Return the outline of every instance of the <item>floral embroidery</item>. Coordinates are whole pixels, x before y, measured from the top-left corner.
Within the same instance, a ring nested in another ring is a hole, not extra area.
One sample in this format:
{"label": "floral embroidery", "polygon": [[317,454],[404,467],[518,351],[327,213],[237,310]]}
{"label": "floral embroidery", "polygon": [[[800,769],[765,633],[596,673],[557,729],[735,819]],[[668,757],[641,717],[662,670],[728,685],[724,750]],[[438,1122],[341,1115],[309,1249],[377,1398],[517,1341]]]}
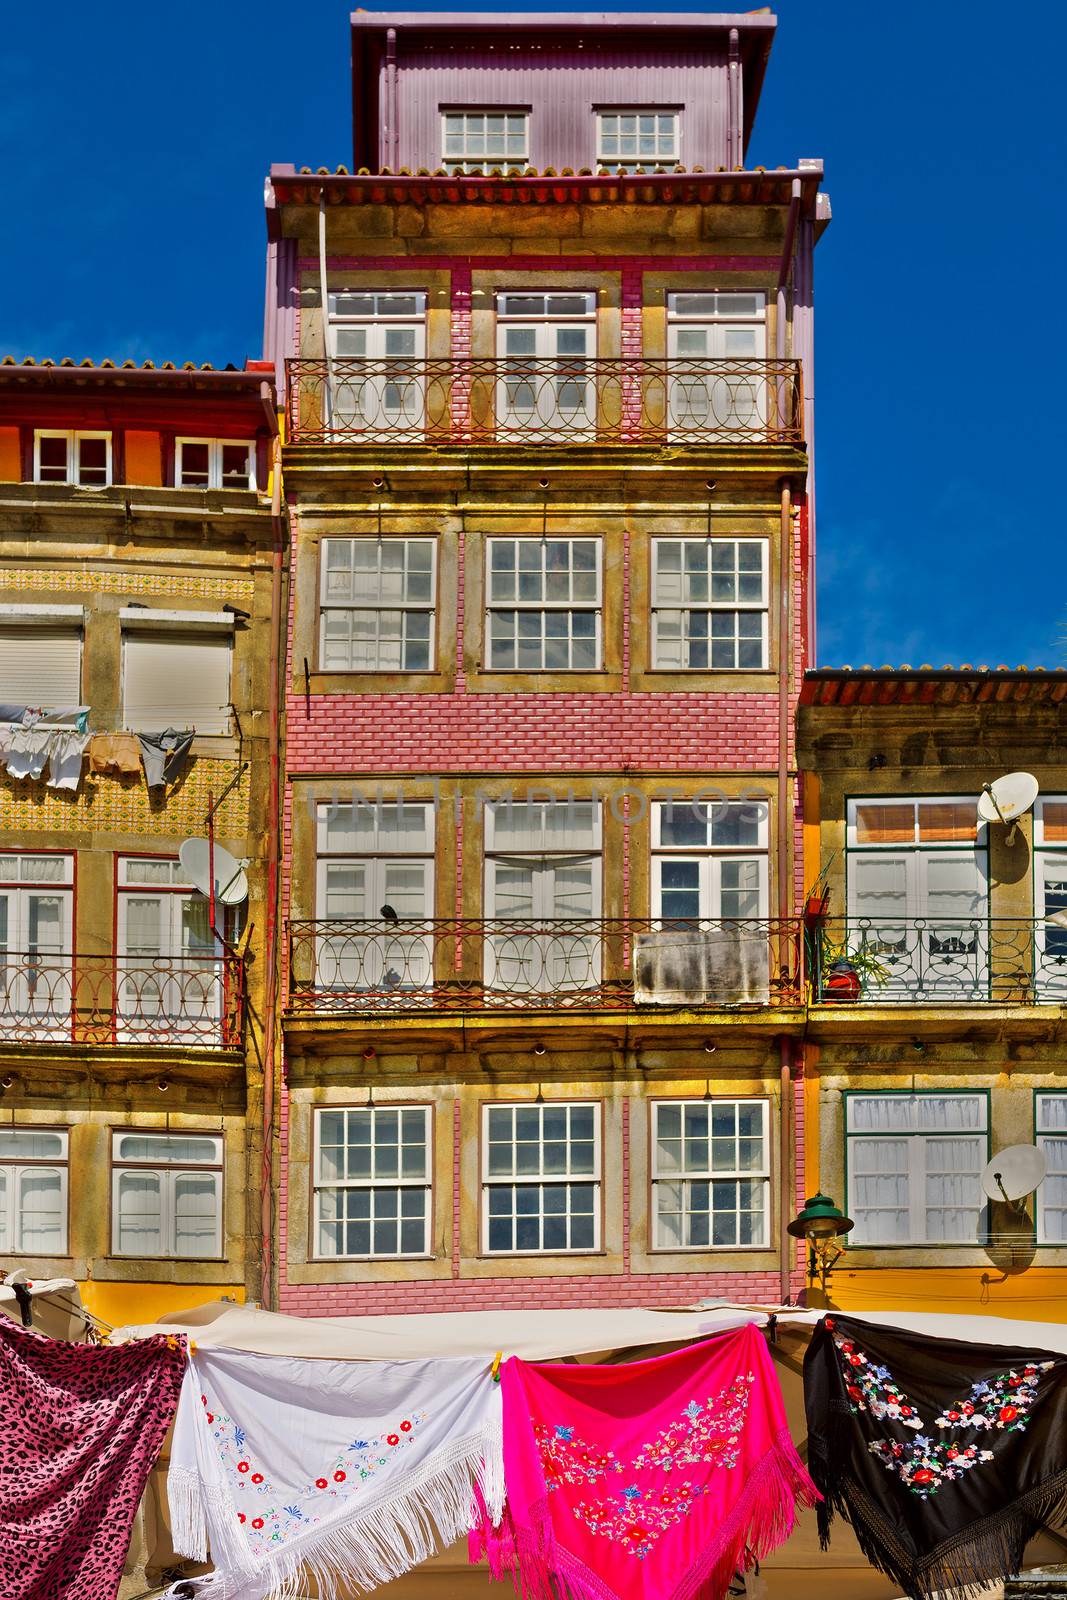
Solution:
{"label": "floral embroidery", "polygon": [[574,1437],[574,1428],[570,1426],[551,1426],[539,1423],[535,1425],[534,1431],[547,1486],[550,1491],[557,1488],[563,1483],[591,1483],[610,1472],[623,1472],[623,1467],[611,1450],[602,1452]]}
{"label": "floral embroidery", "polygon": [[636,1467],[660,1467],[668,1473],[675,1467],[712,1463],[729,1469],[736,1465],[751,1390],[756,1375],[748,1373],[739,1376],[727,1387],[708,1399],[702,1407],[696,1400],[690,1401],[680,1419],[643,1447],[631,1464]]}
{"label": "floral embroidery", "polygon": [[679,1520],[687,1515],[695,1502],[704,1492],[704,1486],[685,1481],[662,1488],[642,1492],[636,1485],[629,1486],[618,1496],[599,1502],[583,1502],[574,1507],[574,1514],[592,1533],[611,1539],[639,1560],[645,1560],[662,1535]]}
{"label": "floral embroidery", "polygon": [[[1036,1399],[1039,1375],[1054,1366],[1052,1361],[1032,1363],[973,1385],[966,1399],[949,1406],[934,1420],[939,1430],[970,1429],[1012,1432],[1026,1430],[1029,1412]],[[919,1432],[910,1441],[878,1440],[868,1442],[868,1449],[890,1473],[896,1474],[911,1493],[927,1500],[947,1482],[955,1480],[977,1465],[993,1459],[993,1451],[972,1444],[935,1440]],[[875,1366],[828,1318],[826,1322],[841,1362],[852,1413],[867,1413],[877,1420],[888,1418],[913,1431],[924,1428],[923,1419],[907,1395],[897,1386],[886,1366]]]}
{"label": "floral embroidery", "polygon": [[[257,1554],[269,1543],[280,1543],[291,1534],[295,1526],[308,1527],[319,1522],[319,1515],[294,1504],[279,1507],[270,1504],[274,1491],[263,1473],[254,1469],[254,1462],[242,1454],[247,1433],[225,1414],[206,1411],[206,1417],[222,1460],[236,1473],[232,1486],[243,1495],[256,1495],[258,1515],[249,1518],[244,1510],[236,1513],[239,1522],[263,1537],[249,1542]],[[299,1493],[315,1502],[326,1492],[332,1499],[361,1485],[392,1459],[394,1451],[413,1442],[418,1426],[427,1420],[429,1413],[415,1410],[389,1430],[373,1437],[356,1439],[327,1466],[325,1475],[318,1476]],[[202,1404],[208,1407],[208,1397],[201,1395]]]}

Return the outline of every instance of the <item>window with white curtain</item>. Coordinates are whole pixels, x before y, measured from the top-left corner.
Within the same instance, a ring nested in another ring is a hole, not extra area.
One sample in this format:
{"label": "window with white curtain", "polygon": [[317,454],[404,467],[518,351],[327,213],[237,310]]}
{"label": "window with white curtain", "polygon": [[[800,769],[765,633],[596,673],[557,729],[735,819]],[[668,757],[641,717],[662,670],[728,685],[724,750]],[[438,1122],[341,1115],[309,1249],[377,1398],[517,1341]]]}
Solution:
{"label": "window with white curtain", "polygon": [[0,1254],[23,1254],[38,1257],[53,1257],[67,1253],[68,1132],[8,1125],[0,1129]]}
{"label": "window with white curtain", "polygon": [[768,838],[768,806],[766,801],[709,801],[654,802],[652,810],[652,914],[673,921],[756,919],[767,916]]}
{"label": "window with white curtain", "polygon": [[113,1133],[112,1162],[112,1250],[117,1255],[180,1258],[216,1258],[222,1255],[223,1137],[196,1134],[123,1131]]}
{"label": "window with white curtain", "polygon": [[848,1211],[857,1225],[849,1240],[851,1245],[975,1244],[981,1240],[986,1202],[979,1178],[988,1158],[988,1097],[983,1093],[922,1091],[913,1093],[847,1093],[845,1098]]}
{"label": "window with white curtain", "polygon": [[486,982],[491,988],[554,993],[595,984],[599,978],[601,939],[593,926],[601,911],[601,817],[599,801],[572,798],[558,801],[510,800],[487,804],[485,819],[486,876],[485,911],[491,922],[485,941]]}
{"label": "window with white curtain", "polygon": [[314,1209],[314,1255],[321,1259],[421,1257],[430,1253],[430,1108],[426,1106],[369,1106],[318,1110],[315,1114]]}
{"label": "window with white curtain", "polygon": [[482,1220],[484,1249],[491,1254],[588,1252],[599,1248],[600,1220],[600,1110],[596,1104],[545,1103],[486,1105],[483,1114]]}
{"label": "window with white curtain", "polygon": [[366,801],[318,806],[316,914],[321,925],[316,948],[318,986],[392,994],[428,986],[433,970],[433,934],[424,925],[433,916],[434,818],[432,803],[368,797]]}
{"label": "window with white curtain", "polygon": [[1037,1239],[1040,1244],[1067,1245],[1067,1092],[1037,1093],[1035,1100],[1035,1142],[1046,1158],[1047,1167],[1045,1179],[1037,1191]]}
{"label": "window with white curtain", "polygon": [[72,953],[74,854],[0,852],[0,1038],[16,1042],[33,1039],[70,1042],[73,998],[73,957]]}
{"label": "window with white curtain", "polygon": [[770,1175],[766,1100],[706,1100],[653,1102],[652,1148],[653,1244],[656,1249],[740,1248],[765,1246],[769,1242]]}

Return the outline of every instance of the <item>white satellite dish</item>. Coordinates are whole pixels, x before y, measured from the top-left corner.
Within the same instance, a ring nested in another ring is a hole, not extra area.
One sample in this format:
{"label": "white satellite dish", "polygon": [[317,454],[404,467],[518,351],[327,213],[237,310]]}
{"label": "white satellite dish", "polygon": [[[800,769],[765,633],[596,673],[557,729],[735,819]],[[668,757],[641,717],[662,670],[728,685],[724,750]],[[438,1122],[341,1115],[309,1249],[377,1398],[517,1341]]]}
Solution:
{"label": "white satellite dish", "polygon": [[248,881],[242,866],[227,850],[216,844],[212,850],[207,839],[191,837],[179,847],[179,858],[188,881],[204,895],[210,898],[212,891],[212,878],[211,863],[213,854],[214,884],[214,899],[224,905],[242,904],[248,898]]}
{"label": "white satellite dish", "polygon": [[1014,1202],[1023,1200],[1039,1188],[1045,1177],[1047,1165],[1044,1153],[1034,1145],[1020,1144],[1008,1147],[994,1155],[983,1170],[981,1181],[985,1194],[992,1200]]}
{"label": "white satellite dish", "polygon": [[991,783],[983,784],[977,805],[978,820],[989,823],[998,822],[1011,828],[1006,842],[1011,843],[1014,837],[1014,823],[1033,806],[1039,792],[1038,780],[1026,771],[1007,774]]}

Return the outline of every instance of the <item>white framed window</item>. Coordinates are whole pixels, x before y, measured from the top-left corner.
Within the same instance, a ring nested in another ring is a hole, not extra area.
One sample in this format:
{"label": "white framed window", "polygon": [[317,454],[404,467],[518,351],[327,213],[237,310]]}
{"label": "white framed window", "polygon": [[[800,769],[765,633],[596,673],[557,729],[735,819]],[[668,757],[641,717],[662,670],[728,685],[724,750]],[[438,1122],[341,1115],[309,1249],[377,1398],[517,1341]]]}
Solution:
{"label": "white framed window", "polygon": [[1067,995],[1067,927],[1054,920],[1067,912],[1067,795],[1041,795],[1034,805],[1034,879],[1035,955],[1035,1000],[1045,1003],[1061,1002]]}
{"label": "white framed window", "polygon": [[687,671],[766,670],[769,657],[769,547],[766,539],[716,538],[655,538],[652,542],[652,662],[655,669]]}
{"label": "white framed window", "polygon": [[[122,1040],[144,1039],[218,1043],[224,1003],[224,967],[219,940],[211,931],[209,899],[190,884],[179,861],[173,858],[121,856],[118,865],[117,942],[117,1012]],[[232,913],[217,903],[216,928],[222,934]]]}
{"label": "white framed window", "polygon": [[373,1106],[316,1110],[314,1115],[313,1254],[316,1259],[422,1257],[431,1254],[431,1108],[427,1106]]}
{"label": "white framed window", "polygon": [[768,844],[769,810],[766,800],[709,802],[680,800],[652,804],[653,915],[666,921],[743,920],[762,919],[768,915]]}
{"label": "white framed window", "polygon": [[433,932],[425,925],[434,915],[434,812],[430,802],[368,798],[347,804],[326,803],[318,805],[316,915],[323,925],[316,943],[317,986],[381,994],[383,999],[429,987],[433,969]]}
{"label": "white framed window", "polygon": [[425,672],[431,669],[434,644],[436,549],[433,538],[330,538],[322,540],[320,592],[320,671],[356,671]]}
{"label": "white framed window", "polygon": [[674,1250],[766,1247],[769,1243],[770,1171],[767,1101],[761,1099],[731,1100],[679,1100],[652,1102],[652,1151],[653,1249]]}
{"label": "white framed window", "polygon": [[77,709],[81,700],[81,670],[84,624],[83,606],[12,605],[0,607],[0,699],[7,706],[27,706],[47,711]]}
{"label": "white framed window", "polygon": [[595,925],[600,915],[602,874],[600,801],[572,799],[554,801],[516,800],[487,804],[485,814],[485,912],[490,921],[485,940],[485,981],[489,989],[551,995],[597,984],[601,968],[601,936]]}
{"label": "white framed window", "polygon": [[484,1251],[496,1255],[535,1253],[580,1253],[600,1249],[601,1175],[600,1107],[596,1103],[549,1102],[541,1104],[504,1104],[483,1106],[482,1226]]}
{"label": "white framed window", "polygon": [[425,384],[420,363],[424,362],[427,294],[422,290],[339,290],[328,293],[328,336],[332,357],[328,414],[329,427],[336,432],[390,436],[421,433],[425,411]]}
{"label": "white framed window", "polygon": [[680,115],[677,109],[632,108],[603,110],[596,112],[597,150],[597,165],[621,172],[632,172],[639,168],[660,169],[667,165],[676,165],[680,160]]}
{"label": "white framed window", "polygon": [[492,538],[487,541],[486,666],[491,670],[526,672],[597,671],[601,661],[602,555],[600,539]]}
{"label": "white framed window", "polygon": [[112,436],[110,432],[81,431],[36,430],[34,437],[34,481],[40,483],[58,483],[88,487],[106,487],[112,482]]}
{"label": "white framed window", "polygon": [[868,984],[867,997],[880,1000],[985,1000],[989,985],[988,861],[985,825],[978,823],[976,796],[851,798],[847,803],[846,891],[849,948],[862,947],[876,958],[879,976]]}
{"label": "white framed window", "polygon": [[596,355],[596,291],[556,291],[508,290],[496,295],[498,378],[496,389],[496,414],[499,431],[548,439],[594,435],[596,422],[596,387],[590,359]]}
{"label": "white framed window", "polygon": [[256,489],[256,441],[201,438],[177,438],[175,449],[175,479],[177,487]]}
{"label": "white framed window", "polygon": [[64,1041],[70,1038],[73,1002],[72,971],[73,893],[74,856],[69,854],[0,852],[0,1038]]}
{"label": "white framed window", "polygon": [[231,732],[232,664],[234,616],[229,613],[167,612],[129,607],[119,611],[123,634],[122,667],[124,726],[134,732],[161,732],[169,729],[192,730],[205,735],[223,735]]}
{"label": "white framed window", "polygon": [[528,163],[528,138],[529,114],[526,110],[473,109],[469,110],[445,110],[441,112],[442,163],[448,173],[485,173],[494,168],[525,167]]}
{"label": "white framed window", "polygon": [[1035,1142],[1044,1155],[1047,1163],[1046,1176],[1037,1193],[1037,1243],[1044,1245],[1067,1245],[1067,1092],[1037,1092],[1035,1096]]}
{"label": "white framed window", "polygon": [[6,1125],[0,1128],[0,1254],[19,1254],[40,1257],[64,1256],[67,1251],[68,1179],[68,1131]]}
{"label": "white framed window", "polygon": [[762,365],[766,357],[766,297],[761,291],[687,291],[668,294],[668,427],[673,437],[713,435],[742,441],[765,430],[780,411],[779,398]]}
{"label": "white framed window", "polygon": [[114,1131],[112,1137],[112,1251],[115,1255],[185,1259],[222,1257],[223,1136],[168,1132]]}
{"label": "white framed window", "polygon": [[853,1245],[976,1244],[981,1242],[986,1203],[979,1179],[988,1158],[988,1098],[985,1093],[920,1091],[896,1093],[846,1092],[844,1097],[849,1214],[857,1224],[848,1241]]}

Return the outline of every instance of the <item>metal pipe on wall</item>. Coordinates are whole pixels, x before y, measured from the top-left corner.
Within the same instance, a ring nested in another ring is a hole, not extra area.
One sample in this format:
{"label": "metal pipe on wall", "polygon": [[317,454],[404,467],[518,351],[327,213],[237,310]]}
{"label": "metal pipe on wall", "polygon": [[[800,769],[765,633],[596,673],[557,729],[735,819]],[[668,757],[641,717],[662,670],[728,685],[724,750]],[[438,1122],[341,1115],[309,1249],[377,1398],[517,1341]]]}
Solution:
{"label": "metal pipe on wall", "polygon": [[386,148],[389,168],[395,171],[399,163],[398,158],[399,151],[397,121],[398,113],[397,52],[397,36],[395,27],[389,27],[386,31],[386,89],[387,111]]}
{"label": "metal pipe on wall", "polygon": [[779,1230],[780,1275],[780,1300],[783,1305],[790,1301],[791,1281],[796,1245],[788,1231],[792,1210],[792,1197],[795,1184],[795,1152],[793,1134],[792,1042],[787,1036],[780,1036],[780,1133]]}
{"label": "metal pipe on wall", "polygon": [[732,170],[741,165],[742,127],[742,117],[740,99],[739,35],[737,28],[731,28],[729,32],[727,73],[727,130],[726,163],[728,169]]}
{"label": "metal pipe on wall", "polygon": [[280,884],[279,879],[281,694],[282,583],[284,556],[284,524],[281,512],[281,439],[270,389],[263,384],[261,396],[273,437],[271,609],[271,636],[269,670],[269,726],[270,730],[266,896],[265,996],[260,1211],[261,1244],[261,1301],[266,1309],[273,1309],[274,1213],[273,1151],[274,1133],[276,1028]]}

